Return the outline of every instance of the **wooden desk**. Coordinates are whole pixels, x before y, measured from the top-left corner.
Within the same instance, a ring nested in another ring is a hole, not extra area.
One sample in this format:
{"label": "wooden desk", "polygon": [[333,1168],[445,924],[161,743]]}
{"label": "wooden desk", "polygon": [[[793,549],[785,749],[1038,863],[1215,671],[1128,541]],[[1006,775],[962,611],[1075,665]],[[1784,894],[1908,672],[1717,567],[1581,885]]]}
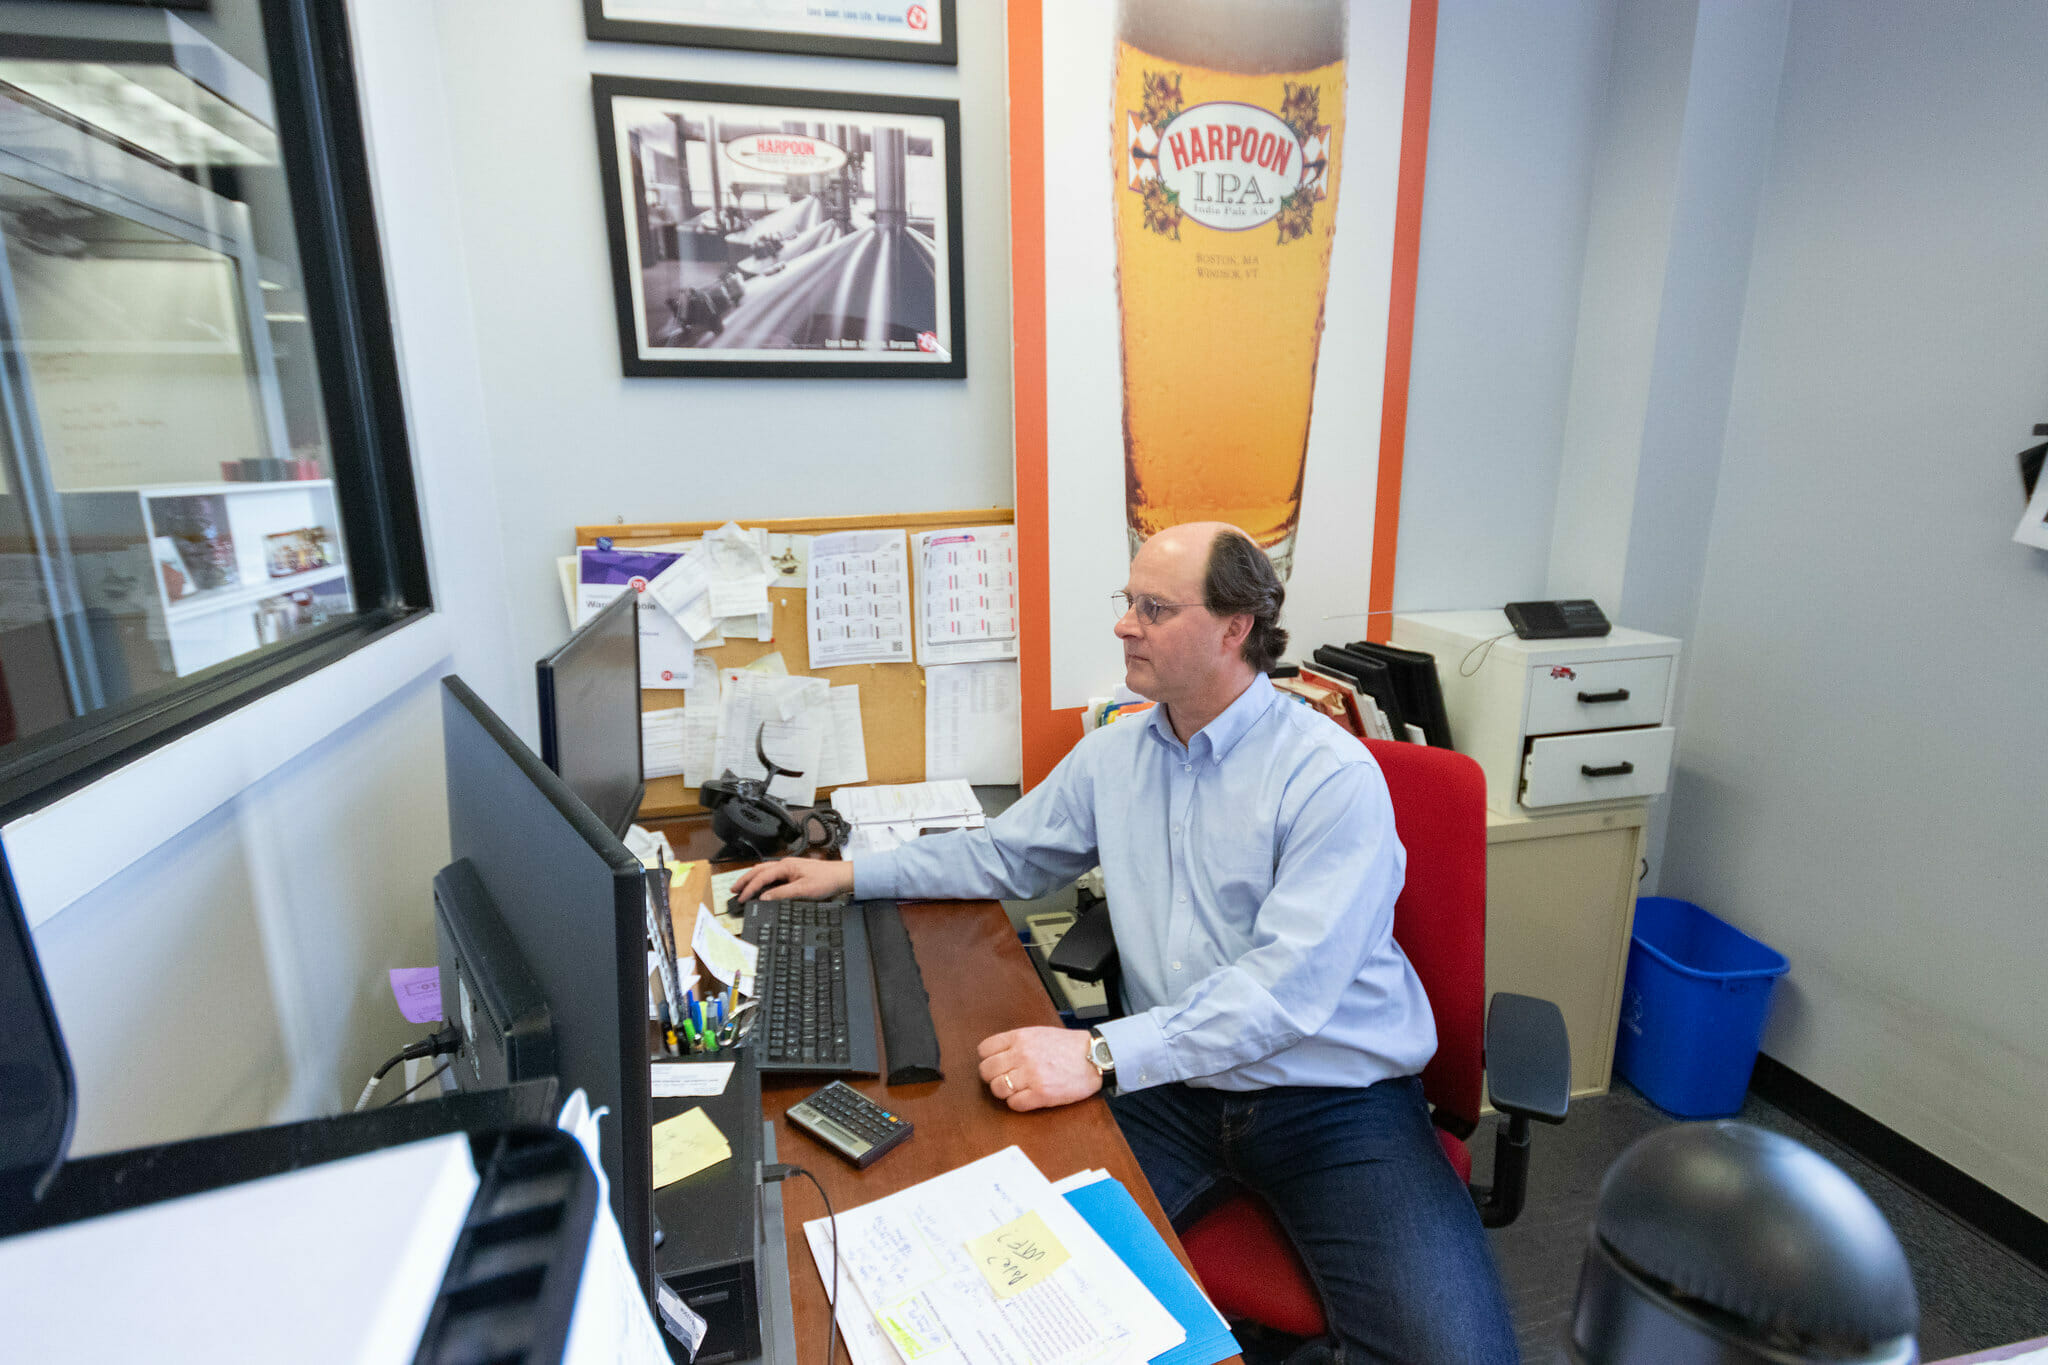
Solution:
{"label": "wooden desk", "polygon": [[[785,1119],[786,1110],[825,1083],[820,1077],[763,1077],[763,1116],[775,1119],[778,1160],[802,1166],[820,1178],[838,1211],[858,1206],[1014,1144],[1020,1146],[1049,1179],[1057,1180],[1077,1170],[1102,1167],[1121,1180],[1192,1275],[1189,1262],[1104,1101],[1099,1097],[1074,1105],[1019,1114],[996,1100],[979,1081],[977,1043],[996,1032],[1032,1025],[1059,1026],[1059,1017],[999,903],[981,902],[902,902],[901,911],[929,994],[944,1080],[890,1088],[881,1079],[848,1081],[916,1126],[910,1141],[861,1171]],[[822,1353],[828,1322],[822,1279],[811,1259],[801,1225],[825,1212],[807,1182],[798,1179],[782,1185],[798,1360],[815,1360]],[[717,847],[704,820],[658,825],[682,857],[707,857]]]}

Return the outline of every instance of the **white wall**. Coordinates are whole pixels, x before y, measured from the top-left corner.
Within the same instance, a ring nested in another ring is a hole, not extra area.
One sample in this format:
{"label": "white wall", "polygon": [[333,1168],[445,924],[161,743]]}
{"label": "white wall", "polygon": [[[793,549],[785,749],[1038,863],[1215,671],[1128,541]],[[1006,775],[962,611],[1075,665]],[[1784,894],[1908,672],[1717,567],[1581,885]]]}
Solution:
{"label": "white wall", "polygon": [[1544,595],[1588,231],[1589,194],[1613,37],[1615,0],[1535,7],[1509,0],[1444,4],[1439,14],[1421,233],[1394,603],[1400,611],[1460,609]]}
{"label": "white wall", "polygon": [[[503,0],[442,0],[433,7],[439,26],[460,213],[447,229],[464,244],[478,338],[517,658],[535,659],[568,631],[552,559],[572,549],[574,525],[625,520],[763,519],[1013,505],[1008,277],[1007,121],[1003,6],[983,0],[959,4],[959,69],[585,41],[580,5],[528,1],[509,19]],[[963,381],[622,379],[590,88],[592,72],[734,84],[884,92],[961,101],[968,377]],[[511,719],[530,731],[530,713]]]}
{"label": "white wall", "polygon": [[2048,404],[2048,236],[2048,181],[2040,173],[2038,130],[2047,124],[2048,9],[2017,3],[1930,7],[1903,0],[1809,0],[1792,8],[1779,112],[1750,275],[1684,712],[1662,890],[1703,903],[1791,957],[1766,1040],[1768,1053],[2039,1215],[2048,1215],[2048,1038],[2040,1024],[2048,941],[2042,930],[2041,763],[2048,750],[2042,679],[2048,676],[2048,556],[2009,540],[2020,497],[2012,456]]}

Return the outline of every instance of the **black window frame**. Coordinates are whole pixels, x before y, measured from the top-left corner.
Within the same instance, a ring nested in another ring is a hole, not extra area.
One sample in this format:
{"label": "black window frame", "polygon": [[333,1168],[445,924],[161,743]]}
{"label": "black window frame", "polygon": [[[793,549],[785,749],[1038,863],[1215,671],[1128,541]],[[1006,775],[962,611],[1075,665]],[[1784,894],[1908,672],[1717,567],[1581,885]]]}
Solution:
{"label": "black window frame", "polygon": [[[57,799],[265,695],[313,674],[433,610],[418,500],[345,6],[335,0],[259,0],[277,127],[325,416],[337,508],[347,543],[354,614],[195,674],[189,679],[71,719],[0,748],[0,824]],[[9,51],[44,46],[40,40],[0,37]],[[109,40],[105,56],[135,45]]]}

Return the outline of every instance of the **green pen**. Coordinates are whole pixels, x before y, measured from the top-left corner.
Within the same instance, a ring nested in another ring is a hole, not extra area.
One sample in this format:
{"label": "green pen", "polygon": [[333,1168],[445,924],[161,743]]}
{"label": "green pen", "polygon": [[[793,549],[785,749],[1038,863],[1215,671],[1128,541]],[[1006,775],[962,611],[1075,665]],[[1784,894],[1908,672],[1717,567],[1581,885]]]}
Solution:
{"label": "green pen", "polygon": [[690,1051],[696,1052],[701,1050],[701,1042],[697,1030],[692,1022],[686,1017],[683,1022],[683,1029],[690,1042]]}

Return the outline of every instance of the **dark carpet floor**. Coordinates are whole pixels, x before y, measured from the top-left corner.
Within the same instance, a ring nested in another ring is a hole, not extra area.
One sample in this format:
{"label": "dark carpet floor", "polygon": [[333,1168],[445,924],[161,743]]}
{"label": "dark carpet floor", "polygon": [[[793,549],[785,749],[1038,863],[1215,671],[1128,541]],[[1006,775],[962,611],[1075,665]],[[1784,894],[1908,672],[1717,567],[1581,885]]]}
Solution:
{"label": "dark carpet floor", "polygon": [[[1538,1125],[1533,1139],[1528,1204],[1515,1224],[1489,1233],[1507,1285],[1523,1359],[1533,1365],[1554,1361],[1568,1333],[1582,1254],[1602,1175],[1631,1142],[1674,1121],[1619,1079],[1609,1094],[1574,1101],[1568,1121],[1560,1129]],[[1907,1253],[1920,1301],[1922,1359],[1935,1360],[2048,1334],[2048,1275],[1769,1103],[1751,1095],[1740,1118],[1803,1142],[1836,1163],[1867,1192],[1889,1219]],[[1491,1166],[1491,1135],[1484,1129],[1473,1140],[1476,1180]]]}

